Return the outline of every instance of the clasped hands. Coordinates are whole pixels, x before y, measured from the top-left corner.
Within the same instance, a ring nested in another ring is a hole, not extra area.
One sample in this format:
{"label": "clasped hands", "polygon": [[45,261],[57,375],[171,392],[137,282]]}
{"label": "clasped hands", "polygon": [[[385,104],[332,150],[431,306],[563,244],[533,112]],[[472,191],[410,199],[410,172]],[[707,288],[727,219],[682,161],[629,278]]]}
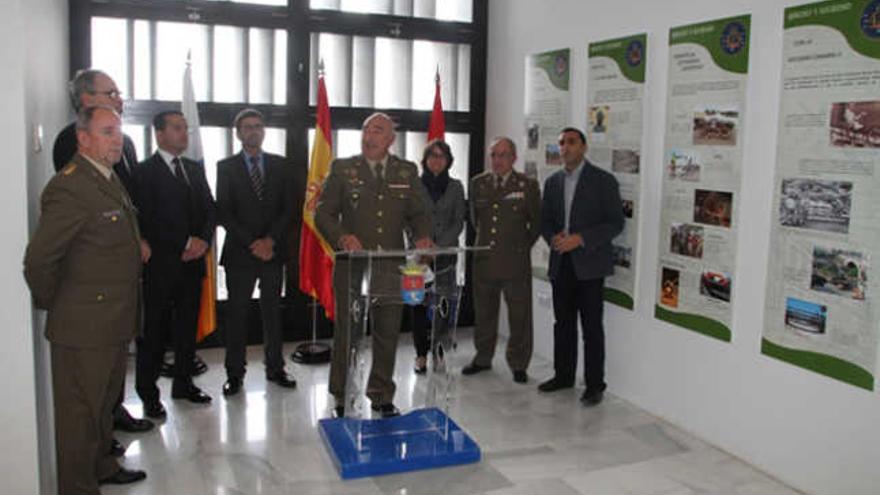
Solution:
{"label": "clasped hands", "polygon": [[563,231],[558,233],[551,238],[551,247],[552,249],[561,253],[566,253],[584,245],[584,241],[580,234],[575,233],[571,234]]}
{"label": "clasped hands", "polygon": [[200,258],[205,255],[209,247],[208,243],[197,237],[191,236],[188,241],[185,249],[181,256],[181,261],[188,262]]}

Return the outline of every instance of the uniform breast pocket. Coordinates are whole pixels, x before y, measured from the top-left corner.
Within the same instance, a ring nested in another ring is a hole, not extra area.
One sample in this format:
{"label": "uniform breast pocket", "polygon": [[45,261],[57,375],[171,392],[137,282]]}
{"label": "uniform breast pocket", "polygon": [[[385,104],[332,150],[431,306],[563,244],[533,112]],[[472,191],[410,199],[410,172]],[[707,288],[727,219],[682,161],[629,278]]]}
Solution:
{"label": "uniform breast pocket", "polygon": [[404,201],[409,199],[411,194],[411,189],[409,184],[389,184],[388,188],[390,195],[393,199],[400,200]]}

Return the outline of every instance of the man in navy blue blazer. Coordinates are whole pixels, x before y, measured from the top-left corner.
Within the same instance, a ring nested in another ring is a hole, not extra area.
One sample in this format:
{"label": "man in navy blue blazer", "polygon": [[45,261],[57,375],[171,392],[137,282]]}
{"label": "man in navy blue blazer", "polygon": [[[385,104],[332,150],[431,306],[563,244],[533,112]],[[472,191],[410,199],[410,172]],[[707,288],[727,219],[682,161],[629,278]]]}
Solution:
{"label": "man in navy blue blazer", "polygon": [[564,128],[559,137],[560,150],[565,166],[545,180],[541,220],[541,235],[551,248],[548,274],[552,285],[554,316],[554,377],[539,385],[539,391],[547,392],[574,387],[577,362],[577,318],[579,314],[583,330],[585,389],[580,401],[587,407],[601,403],[606,384],[604,378],[604,357],[603,300],[604,278],[614,273],[611,240],[623,230],[624,220],[618,183],[613,175],[591,164],[585,157],[587,146],[584,133],[575,128]]}

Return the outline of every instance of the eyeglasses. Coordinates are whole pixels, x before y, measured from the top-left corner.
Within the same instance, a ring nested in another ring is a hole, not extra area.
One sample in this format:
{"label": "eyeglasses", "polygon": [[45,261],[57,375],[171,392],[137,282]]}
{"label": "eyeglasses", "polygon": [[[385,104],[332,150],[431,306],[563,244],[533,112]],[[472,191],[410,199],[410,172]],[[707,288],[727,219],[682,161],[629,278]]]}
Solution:
{"label": "eyeglasses", "polygon": [[123,94],[118,90],[110,90],[106,91],[93,91],[89,93],[96,95],[102,95],[112,99],[121,98]]}

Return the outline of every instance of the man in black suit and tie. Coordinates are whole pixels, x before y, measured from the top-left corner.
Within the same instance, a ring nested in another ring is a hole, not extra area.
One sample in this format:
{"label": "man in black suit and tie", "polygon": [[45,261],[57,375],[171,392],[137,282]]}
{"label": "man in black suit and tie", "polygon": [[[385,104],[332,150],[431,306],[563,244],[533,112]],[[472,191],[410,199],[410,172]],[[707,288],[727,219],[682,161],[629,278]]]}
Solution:
{"label": "man in black suit and tie", "polygon": [[[99,106],[110,106],[121,116],[124,106],[121,94],[112,78],[103,72],[93,69],[79,70],[69,84],[69,95],[74,108],[78,112],[84,109]],[[53,147],[53,160],[56,173],[71,162],[78,149],[76,130],[76,121],[63,128],[56,137]],[[143,432],[153,428],[153,424],[150,420],[133,418],[123,405],[125,384],[123,379],[113,410],[113,424],[115,429],[130,432]],[[130,196],[134,195],[132,179],[133,168],[137,163],[137,154],[133,143],[129,136],[123,134],[123,143],[121,159],[112,166],[113,170]],[[112,445],[113,454],[120,455],[124,453],[125,447],[114,439]],[[141,239],[141,247],[148,259],[150,250],[147,243]]]}
{"label": "man in black suit and tie", "polygon": [[261,316],[263,332],[266,379],[286,388],[294,388],[297,382],[285,372],[282,344],[280,301],[287,234],[293,211],[288,165],[282,156],[266,153],[261,149],[265,134],[263,114],[254,109],[244,109],[235,116],[234,124],[237,137],[242,144],[242,151],[219,162],[217,166],[217,205],[218,221],[227,231],[220,262],[225,268],[228,294],[229,319],[225,331],[226,352],[225,361],[227,380],[223,386],[223,396],[233,396],[241,390],[246,368],[247,314],[255,282],[259,279]]}
{"label": "man in black suit and tie", "polygon": [[580,401],[587,407],[601,403],[606,385],[604,378],[604,357],[603,300],[604,278],[613,273],[613,264],[611,240],[623,230],[624,220],[618,183],[613,175],[591,164],[585,157],[587,146],[584,135],[578,128],[564,128],[559,137],[559,147],[565,166],[545,180],[541,221],[541,235],[552,249],[548,272],[552,287],[554,315],[554,360],[555,376],[539,385],[539,390],[546,392],[573,387],[577,362],[577,318],[579,313],[583,330],[585,389]]}
{"label": "man in black suit and tie", "polygon": [[141,232],[152,248],[152,256],[145,270],[145,316],[144,335],[138,339],[136,389],[144,404],[146,416],[160,419],[166,416],[156,384],[164,354],[164,332],[170,331],[175,360],[172,393],[173,399],[186,399],[195,403],[208,403],[212,399],[192,383],[192,369],[202,281],[206,269],[204,257],[212,241],[216,223],[215,205],[202,166],[182,156],[188,145],[187,122],[180,111],[166,111],[155,115],[153,123],[158,149],[154,155],[137,166],[134,179]]}

